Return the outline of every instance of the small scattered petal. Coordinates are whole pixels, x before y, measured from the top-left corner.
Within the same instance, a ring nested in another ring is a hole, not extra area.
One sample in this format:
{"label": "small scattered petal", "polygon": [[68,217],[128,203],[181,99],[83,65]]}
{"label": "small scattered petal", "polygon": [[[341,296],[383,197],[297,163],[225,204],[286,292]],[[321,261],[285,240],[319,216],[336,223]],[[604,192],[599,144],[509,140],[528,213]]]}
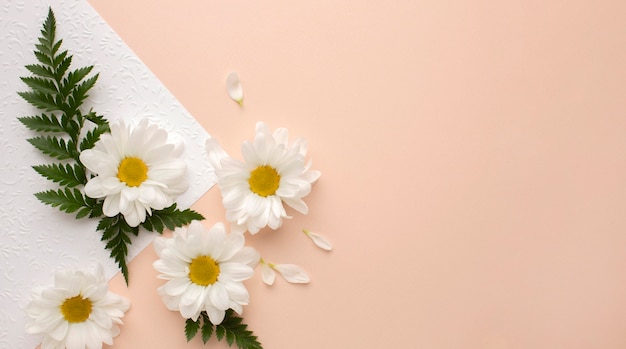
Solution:
{"label": "small scattered petal", "polygon": [[237,102],[239,105],[243,105],[243,92],[240,80],[238,74],[235,72],[231,72],[228,76],[226,80],[226,89],[228,94],[230,98]]}
{"label": "small scattered petal", "polygon": [[328,239],[321,235],[316,233],[314,233],[306,229],[303,229],[303,232],[312,239],[312,240],[318,247],[327,251],[331,251],[332,249],[332,245],[328,240]]}
{"label": "small scattered petal", "polygon": [[260,264],[262,275],[262,279],[264,283],[271,286],[275,281],[275,273],[271,266],[266,263],[262,260]]}
{"label": "small scattered petal", "polygon": [[276,264],[271,267],[279,272],[283,277],[287,281],[291,283],[309,283],[310,279],[307,273],[303,269],[296,265],[292,264]]}

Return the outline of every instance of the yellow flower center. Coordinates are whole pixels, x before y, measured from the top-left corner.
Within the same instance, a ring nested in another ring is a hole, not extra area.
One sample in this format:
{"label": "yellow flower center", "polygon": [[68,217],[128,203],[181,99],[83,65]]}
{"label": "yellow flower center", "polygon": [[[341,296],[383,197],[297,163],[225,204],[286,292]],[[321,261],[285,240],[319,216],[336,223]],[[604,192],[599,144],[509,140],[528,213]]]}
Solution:
{"label": "yellow flower center", "polygon": [[76,323],[83,322],[88,319],[92,309],[92,302],[86,298],[82,298],[81,294],[71,298],[66,299],[61,306],[61,312],[66,320],[71,323]]}
{"label": "yellow flower center", "polygon": [[147,179],[148,168],[146,164],[141,159],[134,157],[125,157],[120,163],[118,170],[117,177],[128,186],[133,187],[137,187]]}
{"label": "yellow flower center", "polygon": [[189,277],[192,282],[198,285],[203,286],[207,286],[212,284],[216,282],[220,272],[219,266],[214,259],[208,256],[200,256],[193,259],[190,264],[189,269]]}
{"label": "yellow flower center", "polygon": [[270,166],[264,165],[265,166],[260,166],[253,170],[250,174],[249,180],[248,180],[251,191],[255,193],[260,196],[265,197],[275,194],[279,186],[280,180],[280,176],[274,168]]}

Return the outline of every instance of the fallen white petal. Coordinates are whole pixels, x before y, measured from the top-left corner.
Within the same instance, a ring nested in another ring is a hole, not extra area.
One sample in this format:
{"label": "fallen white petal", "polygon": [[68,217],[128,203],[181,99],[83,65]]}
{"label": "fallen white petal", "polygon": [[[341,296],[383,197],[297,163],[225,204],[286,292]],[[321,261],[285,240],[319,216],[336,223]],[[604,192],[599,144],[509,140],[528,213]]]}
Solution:
{"label": "fallen white petal", "polygon": [[313,242],[319,247],[327,251],[331,251],[332,249],[332,245],[328,240],[328,239],[323,236],[316,233],[311,232],[305,229],[304,228],[303,232],[312,239]]}
{"label": "fallen white petal", "polygon": [[296,265],[290,264],[277,264],[272,267],[279,272],[283,277],[287,281],[291,283],[306,283],[310,282],[310,278],[305,271]]}
{"label": "fallen white petal", "polygon": [[269,285],[273,285],[273,284],[275,280],[275,272],[266,262],[262,261],[260,263],[262,274],[262,279],[265,284]]}
{"label": "fallen white petal", "polygon": [[231,72],[228,76],[226,82],[226,88],[227,92],[231,99],[232,99],[242,106],[243,103],[243,92],[241,84],[239,78],[238,74],[235,72]]}

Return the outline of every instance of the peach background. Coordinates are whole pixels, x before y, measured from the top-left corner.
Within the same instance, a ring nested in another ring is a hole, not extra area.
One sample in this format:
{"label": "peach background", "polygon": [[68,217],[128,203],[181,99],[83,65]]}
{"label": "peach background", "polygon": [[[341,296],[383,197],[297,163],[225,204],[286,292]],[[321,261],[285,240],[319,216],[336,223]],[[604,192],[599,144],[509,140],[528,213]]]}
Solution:
{"label": "peach background", "polygon": [[[346,0],[286,1],[209,1],[89,0],[98,11],[204,127],[237,157],[241,141],[252,138],[255,121],[262,120],[309,139],[314,166],[324,174],[307,200],[311,213],[288,221],[278,232],[265,231],[249,240],[269,261],[298,263],[312,275],[311,285],[289,285],[280,278],[272,288],[261,283],[260,270],[247,284],[252,298],[243,315],[266,349],[317,348],[626,348],[626,107],[626,1],[598,1],[396,0],[391,2]],[[198,338],[185,346],[182,317],[164,308],[155,290],[161,284],[151,266],[157,255],[149,248],[131,263],[130,287],[126,289],[118,275],[111,287],[134,301],[114,348],[205,348]],[[223,219],[219,191],[215,187],[194,206],[207,217],[207,225]],[[245,105],[242,109],[225,94],[224,81],[230,70],[239,72],[244,88]],[[315,248],[300,231],[304,227],[327,235],[336,247],[330,254]],[[228,348],[225,343],[212,342],[207,348]]]}

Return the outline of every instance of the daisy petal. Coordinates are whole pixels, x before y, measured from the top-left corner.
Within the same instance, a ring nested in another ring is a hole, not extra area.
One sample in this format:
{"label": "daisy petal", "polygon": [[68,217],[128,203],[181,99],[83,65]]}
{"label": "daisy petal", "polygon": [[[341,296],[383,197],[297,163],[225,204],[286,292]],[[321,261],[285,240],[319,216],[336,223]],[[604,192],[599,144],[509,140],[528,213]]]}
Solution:
{"label": "daisy petal", "polygon": [[332,249],[332,245],[328,240],[328,239],[321,235],[316,233],[314,233],[306,229],[303,229],[303,232],[312,239],[312,240],[318,247],[327,251],[331,251]]}
{"label": "daisy petal", "polygon": [[309,283],[310,279],[306,272],[301,268],[296,265],[292,264],[277,264],[272,267],[281,274],[285,280],[291,283]]}
{"label": "daisy petal", "polygon": [[231,72],[228,76],[226,80],[226,89],[228,94],[230,98],[237,102],[238,104],[243,105],[243,92],[239,77],[237,73]]}
{"label": "daisy petal", "polygon": [[274,283],[275,279],[275,273],[273,269],[267,264],[265,262],[261,262],[262,279],[264,283],[271,286]]}

